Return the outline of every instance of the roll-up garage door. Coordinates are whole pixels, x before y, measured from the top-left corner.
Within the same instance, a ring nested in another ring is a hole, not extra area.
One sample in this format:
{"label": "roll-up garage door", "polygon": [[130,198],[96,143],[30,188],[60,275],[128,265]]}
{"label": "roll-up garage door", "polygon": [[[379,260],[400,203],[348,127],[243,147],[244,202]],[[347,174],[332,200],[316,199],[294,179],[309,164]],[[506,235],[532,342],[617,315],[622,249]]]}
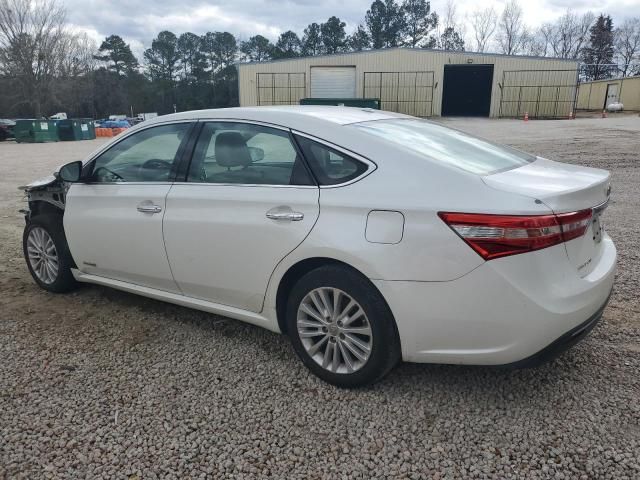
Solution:
{"label": "roll-up garage door", "polygon": [[311,67],[311,98],[356,98],[356,71],[355,67]]}

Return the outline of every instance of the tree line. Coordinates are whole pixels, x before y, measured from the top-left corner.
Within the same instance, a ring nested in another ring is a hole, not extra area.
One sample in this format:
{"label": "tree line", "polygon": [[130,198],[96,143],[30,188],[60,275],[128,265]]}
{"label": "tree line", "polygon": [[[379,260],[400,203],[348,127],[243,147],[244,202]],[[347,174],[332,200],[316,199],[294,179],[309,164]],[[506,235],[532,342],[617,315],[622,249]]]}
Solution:
{"label": "tree line", "polygon": [[129,44],[118,35],[110,35],[97,46],[86,35],[74,33],[67,27],[65,10],[59,0],[0,0],[0,116],[38,117],[64,111],[72,115],[99,118],[113,113],[168,112],[194,109],[233,106],[238,104],[236,62],[261,61],[396,47],[426,48],[459,51],[492,52],[579,59],[584,63],[582,79],[596,79],[619,75],[639,75],[638,56],[640,52],[640,19],[628,19],[615,29],[609,15],[575,14],[569,10],[554,21],[533,29],[527,27],[522,9],[517,0],[508,0],[500,14],[493,7],[480,8],[461,16],[452,0],[447,4],[442,15],[434,12],[428,0],[374,0],[360,22],[349,34],[345,22],[335,15],[322,22],[312,22],[300,33],[290,30],[281,33],[275,42],[259,34],[242,41],[230,32],[184,33],[160,32],[140,58],[136,58]]}

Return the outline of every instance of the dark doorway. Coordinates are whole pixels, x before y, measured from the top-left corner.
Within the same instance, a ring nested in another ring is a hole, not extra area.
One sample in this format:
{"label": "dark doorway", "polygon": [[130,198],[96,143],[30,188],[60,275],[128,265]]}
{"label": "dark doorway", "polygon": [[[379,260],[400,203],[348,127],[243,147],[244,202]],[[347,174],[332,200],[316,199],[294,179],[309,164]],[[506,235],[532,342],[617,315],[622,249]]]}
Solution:
{"label": "dark doorway", "polygon": [[468,65],[444,65],[444,72],[442,110],[442,116],[489,116],[493,76],[493,65]]}

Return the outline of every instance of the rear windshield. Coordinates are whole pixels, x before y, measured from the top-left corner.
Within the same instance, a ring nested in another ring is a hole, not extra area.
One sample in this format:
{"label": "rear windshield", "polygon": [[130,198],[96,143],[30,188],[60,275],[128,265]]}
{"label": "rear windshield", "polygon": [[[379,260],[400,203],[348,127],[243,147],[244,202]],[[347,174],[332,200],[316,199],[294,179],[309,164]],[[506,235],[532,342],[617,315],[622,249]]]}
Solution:
{"label": "rear windshield", "polygon": [[356,123],[349,125],[365,132],[379,137],[436,161],[448,164],[474,174],[486,175],[519,167],[534,161],[535,157],[508,147],[494,144],[488,141],[427,121],[415,119],[392,119]]}

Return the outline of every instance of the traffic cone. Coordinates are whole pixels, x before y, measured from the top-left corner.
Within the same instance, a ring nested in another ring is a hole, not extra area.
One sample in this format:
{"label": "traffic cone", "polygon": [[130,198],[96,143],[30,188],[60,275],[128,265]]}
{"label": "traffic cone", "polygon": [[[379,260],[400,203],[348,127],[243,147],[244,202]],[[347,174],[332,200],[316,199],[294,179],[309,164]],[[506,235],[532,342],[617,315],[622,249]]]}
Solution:
{"label": "traffic cone", "polygon": [[607,114],[606,109],[603,109],[602,116],[602,118],[607,118]]}
{"label": "traffic cone", "polygon": [[525,112],[524,119],[524,120],[526,123],[529,119],[528,112]]}

